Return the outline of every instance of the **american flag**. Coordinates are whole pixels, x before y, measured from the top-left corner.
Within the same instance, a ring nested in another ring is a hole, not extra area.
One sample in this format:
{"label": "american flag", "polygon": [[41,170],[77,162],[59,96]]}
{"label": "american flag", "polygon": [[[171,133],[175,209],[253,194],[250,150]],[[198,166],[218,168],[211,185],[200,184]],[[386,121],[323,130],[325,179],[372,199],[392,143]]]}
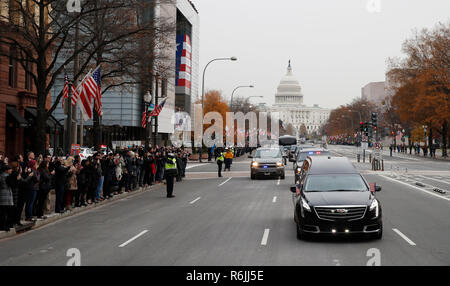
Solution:
{"label": "american flag", "polygon": [[143,114],[142,120],[141,124],[143,128],[146,128],[147,124],[147,111],[144,111]]}
{"label": "american flag", "polygon": [[92,74],[90,78],[85,82],[84,86],[87,93],[89,97],[94,99],[94,103],[95,109],[100,116],[102,107],[101,98],[101,72],[100,65]]}
{"label": "american flag", "polygon": [[72,83],[71,89],[72,93],[72,106],[75,106],[77,103],[79,99],[79,94],[77,90],[76,89]]}
{"label": "american flag", "polygon": [[157,106],[156,107],[149,115],[149,121],[152,116],[158,117],[161,112],[167,100],[167,96],[162,102],[162,103]]}
{"label": "american flag", "polygon": [[64,84],[63,95],[62,106],[63,110],[65,105],[65,100],[69,98],[69,78],[67,74],[68,73],[65,73],[64,80],[65,83]]}

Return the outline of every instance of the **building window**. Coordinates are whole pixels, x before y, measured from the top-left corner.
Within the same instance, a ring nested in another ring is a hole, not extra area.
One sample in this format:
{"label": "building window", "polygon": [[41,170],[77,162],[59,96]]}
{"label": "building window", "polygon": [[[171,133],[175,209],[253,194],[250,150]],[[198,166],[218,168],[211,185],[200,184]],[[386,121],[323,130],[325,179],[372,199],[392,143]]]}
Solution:
{"label": "building window", "polygon": [[16,59],[17,55],[17,51],[15,46],[10,46],[9,61],[9,86],[15,88],[17,85],[17,61]]}

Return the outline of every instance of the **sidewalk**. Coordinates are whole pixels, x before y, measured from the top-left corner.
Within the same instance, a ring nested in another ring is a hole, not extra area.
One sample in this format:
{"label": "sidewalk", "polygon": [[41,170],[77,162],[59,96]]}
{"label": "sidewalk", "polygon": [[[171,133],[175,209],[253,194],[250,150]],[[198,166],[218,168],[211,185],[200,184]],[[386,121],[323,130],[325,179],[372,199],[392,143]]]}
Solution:
{"label": "sidewalk", "polygon": [[[442,157],[442,150],[436,150],[436,158],[430,158],[429,154],[425,157],[424,158],[423,151],[422,149],[420,155],[414,153],[414,149],[412,153],[413,154],[409,154],[409,148],[407,153],[397,152],[393,152],[392,154],[397,157],[404,158],[426,159],[431,160],[446,161],[450,161],[450,156],[449,156],[445,158]],[[390,156],[390,152],[389,148],[388,148],[383,149],[383,156],[391,157]],[[446,153],[450,154],[450,150]]]}
{"label": "sidewalk", "polygon": [[145,192],[154,190],[165,184],[161,183],[156,185],[145,188],[138,187],[136,190],[129,193],[124,192],[124,193],[116,195],[112,198],[96,203],[89,205],[85,207],[73,208],[72,211],[68,211],[62,214],[54,213],[54,190],[50,195],[50,204],[52,207],[51,211],[45,214],[46,219],[42,219],[31,222],[26,222],[22,221],[23,226],[10,229],[10,232],[0,231],[0,241],[3,239],[15,236],[16,234],[21,233],[38,228],[75,215],[89,211],[89,210],[101,207],[123,199],[136,196]]}

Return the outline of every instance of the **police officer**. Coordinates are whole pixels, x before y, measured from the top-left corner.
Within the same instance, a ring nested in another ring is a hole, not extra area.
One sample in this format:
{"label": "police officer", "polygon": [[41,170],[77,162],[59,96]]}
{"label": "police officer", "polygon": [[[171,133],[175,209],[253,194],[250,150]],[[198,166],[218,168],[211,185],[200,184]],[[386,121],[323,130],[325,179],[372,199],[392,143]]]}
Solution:
{"label": "police officer", "polygon": [[177,175],[178,174],[176,157],[173,153],[169,153],[166,161],[164,170],[165,170],[166,183],[167,187],[167,198],[172,198],[176,196],[174,194],[173,196],[174,179]]}
{"label": "police officer", "polygon": [[218,169],[218,177],[222,177],[221,170],[222,172],[222,166],[224,162],[225,159],[224,154],[223,152],[219,152],[217,159]]}

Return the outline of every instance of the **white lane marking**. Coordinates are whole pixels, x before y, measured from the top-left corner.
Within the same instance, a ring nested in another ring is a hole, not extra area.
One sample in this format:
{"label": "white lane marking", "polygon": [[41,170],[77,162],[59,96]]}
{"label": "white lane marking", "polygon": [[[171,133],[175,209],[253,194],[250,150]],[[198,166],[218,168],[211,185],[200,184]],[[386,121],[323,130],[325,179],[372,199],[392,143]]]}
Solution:
{"label": "white lane marking", "polygon": [[192,204],[193,204],[201,199],[201,197],[198,197],[198,198],[194,200],[191,202],[189,203]]}
{"label": "white lane marking", "polygon": [[265,229],[261,243],[261,245],[265,246],[266,244],[267,246],[267,242],[269,235],[270,229]]}
{"label": "white lane marking", "polygon": [[401,181],[399,180],[394,179],[384,175],[378,175],[389,180],[402,184],[415,189],[419,190],[423,192],[434,196],[445,200],[450,201],[450,198],[447,198],[440,195],[433,193],[435,192],[428,191],[424,189],[417,187]]}
{"label": "white lane marking", "polygon": [[439,182],[446,184],[450,184],[450,182],[437,179],[431,177],[427,177],[420,175],[418,176],[424,179],[428,179]]}
{"label": "white lane marking", "polygon": [[277,199],[277,196],[274,196],[273,201],[273,203],[276,203]]}
{"label": "white lane marking", "polygon": [[415,246],[416,244],[400,231],[399,230],[394,228],[393,231],[395,232],[407,242],[412,246]]}
{"label": "white lane marking", "polygon": [[122,248],[129,244],[133,241],[140,237],[141,236],[148,232],[148,230],[145,230],[143,231],[137,235],[120,245],[118,246],[121,248]]}
{"label": "white lane marking", "polygon": [[219,185],[219,187],[223,186],[225,184],[233,178],[231,177],[224,182]]}
{"label": "white lane marking", "polygon": [[277,183],[277,185],[280,185],[281,180],[282,179],[278,178]]}
{"label": "white lane marking", "polygon": [[193,165],[186,167],[186,170],[194,168],[200,166],[205,166],[209,164],[195,164],[197,165]]}

